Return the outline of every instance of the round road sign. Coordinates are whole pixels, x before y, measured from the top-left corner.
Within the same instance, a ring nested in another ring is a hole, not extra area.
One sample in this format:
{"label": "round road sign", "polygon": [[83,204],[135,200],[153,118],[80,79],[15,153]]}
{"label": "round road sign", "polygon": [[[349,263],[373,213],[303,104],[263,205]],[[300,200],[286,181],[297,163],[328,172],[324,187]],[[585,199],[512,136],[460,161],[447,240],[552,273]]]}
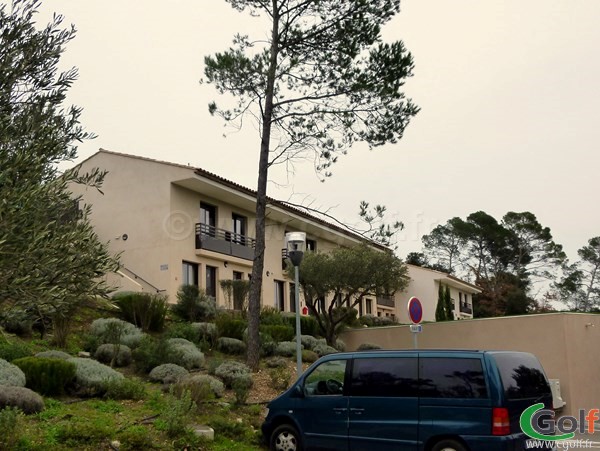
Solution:
{"label": "round road sign", "polygon": [[418,298],[415,297],[411,297],[408,302],[407,306],[410,319],[415,324],[419,324],[422,320],[423,312],[422,305]]}

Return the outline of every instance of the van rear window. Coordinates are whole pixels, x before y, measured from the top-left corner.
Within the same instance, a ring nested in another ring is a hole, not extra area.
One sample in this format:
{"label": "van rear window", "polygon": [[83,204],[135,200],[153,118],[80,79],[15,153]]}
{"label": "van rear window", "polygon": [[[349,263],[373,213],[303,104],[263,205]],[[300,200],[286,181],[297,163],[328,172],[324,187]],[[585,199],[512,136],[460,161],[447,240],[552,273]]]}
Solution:
{"label": "van rear window", "polygon": [[540,363],[536,357],[530,354],[522,353],[499,353],[493,355],[500,373],[500,375],[507,399],[539,398],[540,396],[550,394],[550,388],[547,380]]}
{"label": "van rear window", "polygon": [[445,398],[488,398],[487,389],[480,359],[466,358],[443,358],[433,357],[433,358],[420,358],[420,397]]}

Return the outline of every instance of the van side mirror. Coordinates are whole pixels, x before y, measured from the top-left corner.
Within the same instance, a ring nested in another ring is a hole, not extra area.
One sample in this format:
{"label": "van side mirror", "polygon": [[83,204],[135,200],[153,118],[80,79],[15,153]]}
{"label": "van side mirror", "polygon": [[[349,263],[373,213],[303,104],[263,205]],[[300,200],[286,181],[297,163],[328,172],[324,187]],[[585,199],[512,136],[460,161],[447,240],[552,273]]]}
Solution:
{"label": "van side mirror", "polygon": [[304,398],[305,396],[304,392],[301,386],[300,385],[296,385],[293,390],[292,393],[293,397],[298,398]]}

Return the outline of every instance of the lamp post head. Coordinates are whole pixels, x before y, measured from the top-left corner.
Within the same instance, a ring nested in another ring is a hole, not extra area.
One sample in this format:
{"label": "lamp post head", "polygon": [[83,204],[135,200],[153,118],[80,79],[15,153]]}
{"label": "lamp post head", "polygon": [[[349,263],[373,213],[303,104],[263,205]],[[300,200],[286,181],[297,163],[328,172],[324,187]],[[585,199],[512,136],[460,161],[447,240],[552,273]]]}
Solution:
{"label": "lamp post head", "polygon": [[306,233],[302,232],[291,232],[286,234],[285,239],[288,258],[290,259],[292,263],[295,267],[299,266],[302,260],[305,249],[306,243]]}

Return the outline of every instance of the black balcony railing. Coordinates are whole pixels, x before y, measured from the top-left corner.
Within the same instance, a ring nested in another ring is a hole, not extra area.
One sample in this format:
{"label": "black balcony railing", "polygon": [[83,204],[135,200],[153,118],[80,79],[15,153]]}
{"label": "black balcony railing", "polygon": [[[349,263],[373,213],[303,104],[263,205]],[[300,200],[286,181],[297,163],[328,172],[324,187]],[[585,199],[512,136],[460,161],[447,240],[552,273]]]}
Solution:
{"label": "black balcony railing", "polygon": [[195,225],[196,249],[204,249],[249,260],[254,260],[255,239],[236,233],[205,224],[199,223]]}
{"label": "black balcony railing", "polygon": [[471,314],[473,313],[472,309],[470,305],[466,303],[460,303],[460,312],[462,313]]}
{"label": "black balcony railing", "polygon": [[378,295],[376,298],[378,306],[379,305],[390,307],[395,307],[395,300],[393,296],[387,295]]}

